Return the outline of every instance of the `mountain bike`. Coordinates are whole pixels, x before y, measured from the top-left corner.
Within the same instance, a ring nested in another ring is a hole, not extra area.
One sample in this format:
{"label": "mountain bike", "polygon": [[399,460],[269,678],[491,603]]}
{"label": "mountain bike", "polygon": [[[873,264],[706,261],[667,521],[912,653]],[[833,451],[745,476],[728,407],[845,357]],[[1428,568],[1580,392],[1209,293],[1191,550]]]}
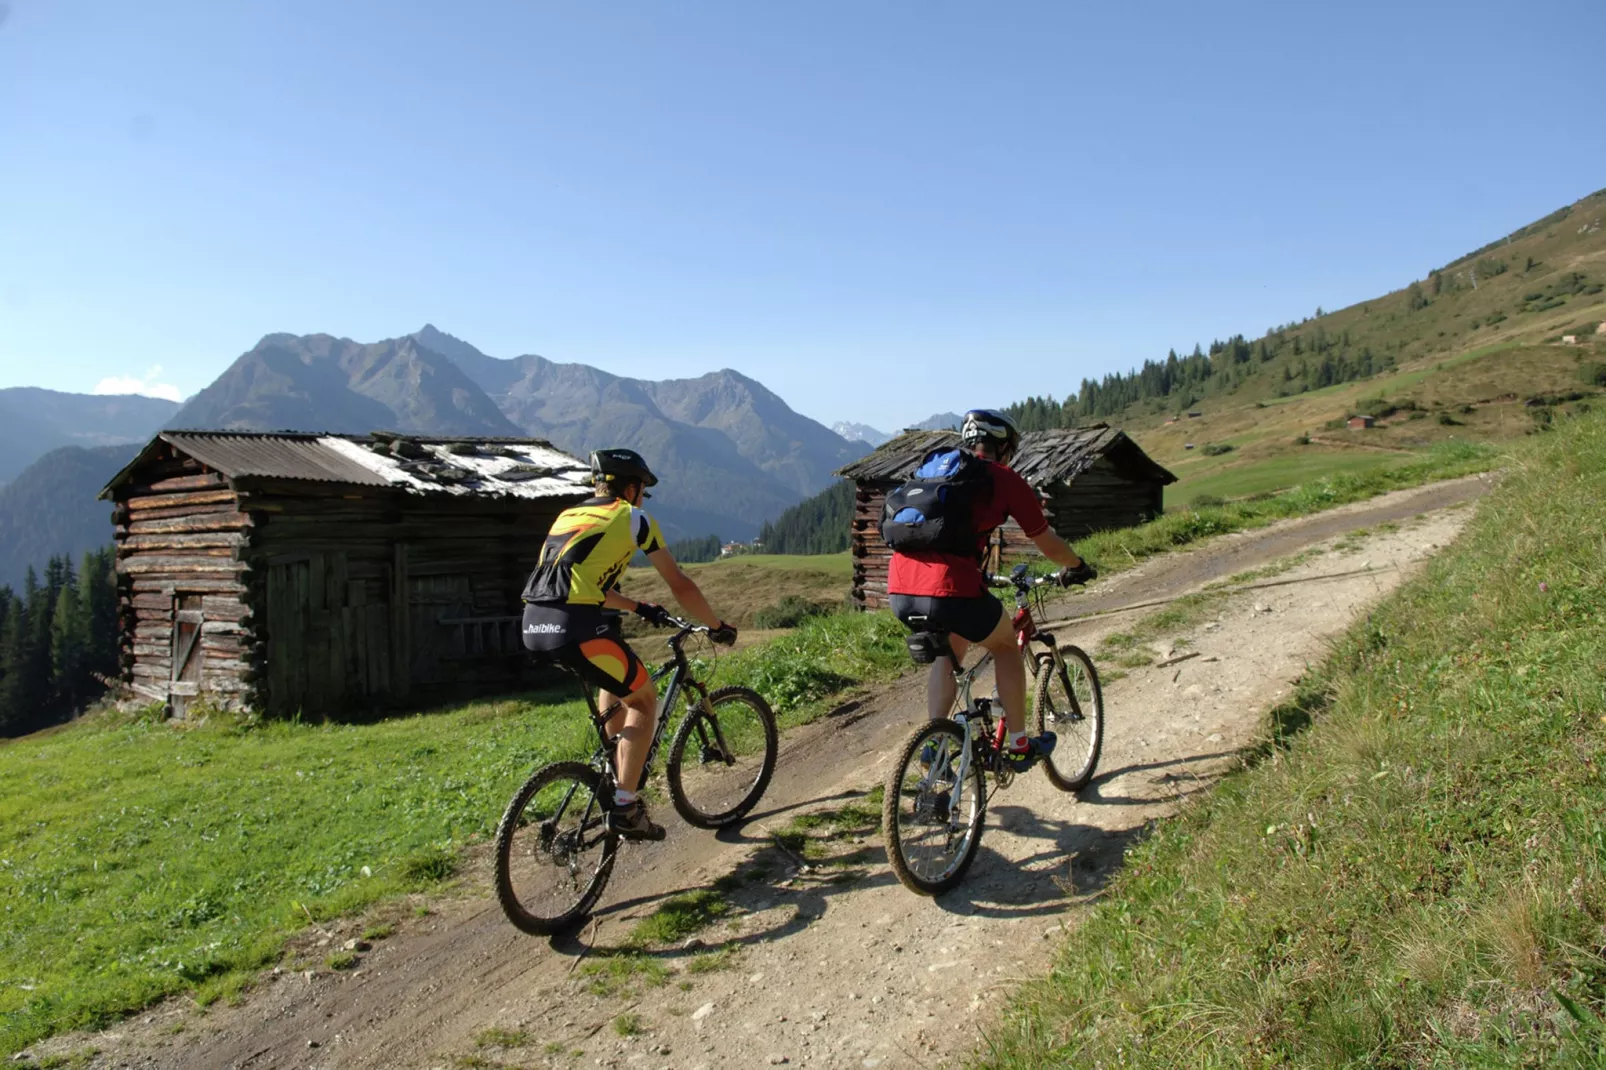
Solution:
{"label": "mountain bike", "polygon": [[[612,874],[621,838],[610,825],[615,778],[617,739],[607,736],[606,722],[619,705],[600,711],[590,688],[581,686],[600,743],[588,762],[560,761],[538,769],[515,794],[501,819],[496,836],[495,880],[498,899],[510,922],[525,932],[542,936],[570,930],[585,922]],[[695,676],[683,648],[687,639],[710,629],[671,617],[676,632],[668,641],[672,658],[651,674],[655,684],[667,680],[641,780],[645,786],[679,698],[685,693],[687,708],[670,745],[665,773],[675,809],[686,822],[701,829],[719,829],[740,821],[759,802],[773,775],[779,743],[775,716],[766,701],[750,688],[731,686],[709,691]]]}
{"label": "mountain bike", "polygon": [[[972,685],[992,656],[987,651],[970,669],[961,669],[952,652],[947,631],[915,631],[906,640],[914,661],[925,664],[947,656],[955,671],[958,711],[951,717],[926,722],[911,735],[898,754],[888,778],[883,797],[883,825],[889,862],[902,884],[920,894],[935,895],[955,887],[961,881],[979,848],[988,800],[987,776],[992,775],[995,791],[1007,788],[1015,776],[1004,755],[1006,727],[1001,711],[994,725],[995,697],[972,697]],[[1078,790],[1091,781],[1101,751],[1103,726],[1102,695],[1095,668],[1087,654],[1073,645],[1059,646],[1052,634],[1038,629],[1031,609],[1050,577],[1032,578],[1022,563],[1007,577],[989,577],[989,585],[1015,588],[1017,610],[1013,620],[1018,647],[1038,681],[1033,713],[1038,731],[1054,731],[1059,739],[1054,751],[1040,760],[1051,783],[1062,791]]]}

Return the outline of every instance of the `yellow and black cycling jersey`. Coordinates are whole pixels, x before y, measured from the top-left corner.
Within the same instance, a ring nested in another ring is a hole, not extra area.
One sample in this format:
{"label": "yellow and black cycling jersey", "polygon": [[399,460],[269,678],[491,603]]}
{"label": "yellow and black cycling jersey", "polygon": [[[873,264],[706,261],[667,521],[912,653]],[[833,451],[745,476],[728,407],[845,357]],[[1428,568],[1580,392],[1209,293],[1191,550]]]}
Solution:
{"label": "yellow and black cycling jersey", "polygon": [[656,522],[649,515],[620,498],[592,498],[559,514],[544,543],[538,563],[528,580],[521,599],[527,603],[560,603],[574,605],[602,605],[607,591],[616,585],[637,550],[649,554],[664,547],[664,539]]}

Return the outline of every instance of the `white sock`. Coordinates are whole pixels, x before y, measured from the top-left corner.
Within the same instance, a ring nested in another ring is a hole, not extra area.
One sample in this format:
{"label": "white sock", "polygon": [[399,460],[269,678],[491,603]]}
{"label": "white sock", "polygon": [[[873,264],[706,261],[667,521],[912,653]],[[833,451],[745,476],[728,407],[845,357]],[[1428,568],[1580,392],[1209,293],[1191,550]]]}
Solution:
{"label": "white sock", "polygon": [[1027,749],[1028,741],[1028,734],[1024,731],[1012,734],[1009,746],[1011,750],[1018,753]]}
{"label": "white sock", "polygon": [[632,791],[616,788],[614,795],[614,801],[616,806],[621,807],[625,807],[630,805],[636,801],[637,797],[637,793]]}

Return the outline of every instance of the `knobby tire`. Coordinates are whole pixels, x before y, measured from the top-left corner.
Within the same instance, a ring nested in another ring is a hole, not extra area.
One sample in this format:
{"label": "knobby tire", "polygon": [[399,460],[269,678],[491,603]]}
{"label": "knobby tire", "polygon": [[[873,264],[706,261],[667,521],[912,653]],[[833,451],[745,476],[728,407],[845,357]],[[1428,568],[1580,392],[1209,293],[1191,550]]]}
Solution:
{"label": "knobby tire", "polygon": [[909,820],[912,828],[917,827],[919,800],[909,801],[905,791],[909,772],[918,780],[923,776],[919,763],[921,749],[928,740],[950,739],[950,749],[965,747],[965,730],[953,720],[941,719],[927,723],[912,734],[899,753],[884,788],[883,807],[883,827],[889,863],[902,884],[916,893],[931,896],[950,890],[961,882],[979,849],[986,811],[985,773],[973,753],[968,773],[967,806],[971,812],[961,830],[967,838],[948,871],[934,878],[917,874],[906,856],[906,837],[902,821]]}
{"label": "knobby tire", "polygon": [[[1101,689],[1096,671],[1089,656],[1078,647],[1068,645],[1061,648],[1065,677],[1057,670],[1050,654],[1038,657],[1038,683],[1034,706],[1037,732],[1054,731],[1057,737],[1056,750],[1041,763],[1050,782],[1061,791],[1078,791],[1093,779],[1101,752],[1104,721]],[[1081,720],[1064,720],[1073,714],[1066,689],[1075,687],[1080,677],[1087,696],[1076,696]],[[1070,734],[1074,726],[1077,735]]]}
{"label": "knobby tire", "polygon": [[[496,836],[495,881],[498,899],[509,920],[522,931],[535,935],[549,935],[571,930],[585,922],[608,881],[617,856],[619,836],[606,828],[606,812],[600,809],[601,774],[592,766],[579,762],[559,762],[541,768],[516,792],[499,825]],[[525,812],[537,795],[550,788],[560,790],[565,780],[576,787],[560,817],[590,812],[601,821],[591,848],[571,856],[583,859],[588,872],[582,879],[562,880],[559,859],[570,856],[541,848],[540,819]],[[564,892],[552,906],[536,902],[528,887],[522,897],[515,883],[513,871],[516,863],[533,874],[558,877],[558,885],[572,884],[572,894]]]}
{"label": "knobby tire", "polygon": [[[765,699],[750,688],[730,686],[709,693],[706,709],[702,703],[688,703],[688,712],[673,739],[665,771],[675,809],[688,824],[709,830],[727,827],[745,817],[762,797],[774,773],[778,750],[778,731],[775,716]],[[734,781],[724,797],[718,794],[703,800],[702,789],[711,788],[722,768]],[[737,762],[726,763],[719,742],[721,737]],[[710,708],[721,732],[709,719]],[[726,710],[725,720],[720,722],[721,706]],[[746,716],[739,722],[735,715],[739,710]],[[745,786],[741,795],[728,794]],[[698,790],[688,790],[688,779]],[[749,738],[756,732],[760,739]],[[749,771],[753,778],[745,781]]]}

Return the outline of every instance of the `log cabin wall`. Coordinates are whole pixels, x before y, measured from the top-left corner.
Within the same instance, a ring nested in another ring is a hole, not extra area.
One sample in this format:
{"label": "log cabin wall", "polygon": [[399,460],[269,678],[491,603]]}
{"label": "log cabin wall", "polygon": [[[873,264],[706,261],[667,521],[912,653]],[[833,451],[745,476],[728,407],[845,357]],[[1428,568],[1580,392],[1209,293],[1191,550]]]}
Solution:
{"label": "log cabin wall", "polygon": [[278,716],[305,710],[345,710],[424,704],[507,690],[531,683],[535,666],[525,653],[519,631],[520,593],[561,504],[453,499],[445,510],[440,501],[396,494],[305,496],[251,493],[245,503],[254,521],[250,550],[253,604],[266,607],[258,669],[264,682],[261,708]]}
{"label": "log cabin wall", "polygon": [[252,681],[248,670],[251,613],[245,598],[248,567],[241,554],[252,522],[224,477],[169,451],[151,464],[143,480],[115,497],[113,520],[117,554],[121,663],[125,679],[142,698],[171,702],[178,715],[203,692],[214,694],[226,706],[247,702]]}
{"label": "log cabin wall", "polygon": [[[272,715],[323,714],[440,702],[527,685],[538,670],[521,646],[519,594],[557,512],[587,496],[588,468],[542,443],[515,442],[550,468],[528,463],[494,483],[496,493],[417,493],[358,468],[346,470],[360,485],[314,474],[310,478],[236,477],[214,470],[167,440],[189,441],[182,432],[160,435],[103,492],[114,500],[123,678],[141,698],[164,702],[180,717],[201,699],[226,708],[253,708]],[[294,452],[269,459],[294,468],[320,456],[316,437],[219,435],[192,436],[200,445],[266,454],[288,441]],[[465,477],[442,470],[439,451],[424,459],[434,477],[460,484]],[[451,449],[483,467],[485,455],[457,442]],[[321,461],[337,468],[351,460],[337,451]],[[516,493],[532,479],[543,480],[537,495]],[[474,468],[484,485],[499,478]]]}

